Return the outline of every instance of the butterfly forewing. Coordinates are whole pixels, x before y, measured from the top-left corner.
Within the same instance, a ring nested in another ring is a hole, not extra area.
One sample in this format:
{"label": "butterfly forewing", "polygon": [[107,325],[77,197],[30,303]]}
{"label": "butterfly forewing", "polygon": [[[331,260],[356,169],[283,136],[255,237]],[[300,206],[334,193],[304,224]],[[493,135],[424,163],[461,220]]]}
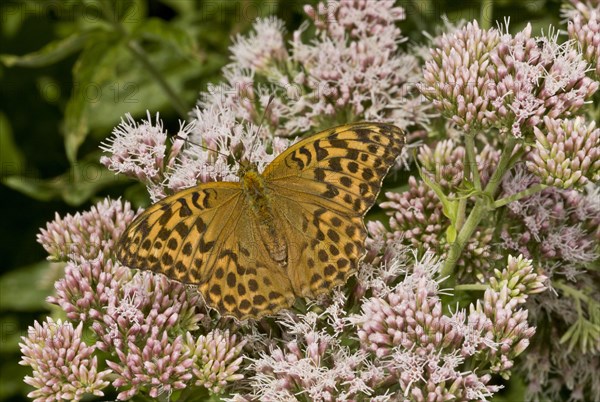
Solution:
{"label": "butterfly forewing", "polygon": [[326,292],[334,286],[345,282],[350,274],[356,270],[360,259],[364,253],[364,241],[367,235],[362,217],[374,203],[383,179],[401,151],[404,139],[403,133],[395,126],[373,123],[360,123],[333,128],[312,136],[292,146],[272,162],[265,170],[264,174],[276,196],[273,200],[286,237],[293,240],[289,245],[295,249],[289,252],[291,266],[296,267],[289,272],[294,290],[298,295],[311,296]]}
{"label": "butterfly forewing", "polygon": [[[117,257],[121,263],[132,268],[152,270],[179,281],[197,285],[207,303],[224,314],[242,319],[267,315],[292,304],[296,296],[313,296],[329,291],[332,287],[345,282],[350,274],[356,270],[364,252],[365,229],[363,217],[375,201],[384,177],[400,152],[405,137],[396,126],[376,123],[357,123],[327,130],[305,139],[291,146],[266,167],[261,177],[266,184],[266,206],[261,206],[262,215],[251,205],[255,195],[246,191],[240,183],[218,182],[202,184],[167,197],[147,209],[128,228],[117,245]],[[284,245],[285,262],[273,258],[282,252],[270,250],[278,242]],[[275,228],[275,235],[265,240],[265,228]]]}
{"label": "butterfly forewing", "polygon": [[274,312],[293,303],[294,296],[289,279],[277,264],[271,260],[257,233],[256,225],[248,213],[248,208],[239,183],[206,183],[180,192],[151,206],[132,223],[122,237],[117,248],[117,259],[130,268],[149,270],[164,274],[170,278],[186,283],[198,285],[206,302],[222,314],[239,318],[258,317]]}
{"label": "butterfly forewing", "polygon": [[181,191],[154,204],[139,215],[123,234],[117,247],[117,259],[129,268],[150,270],[164,274],[173,279],[186,283],[200,283],[206,281],[212,274],[215,257],[212,250],[220,248],[224,240],[234,232],[241,213],[242,193],[240,185],[236,183],[214,182]]}

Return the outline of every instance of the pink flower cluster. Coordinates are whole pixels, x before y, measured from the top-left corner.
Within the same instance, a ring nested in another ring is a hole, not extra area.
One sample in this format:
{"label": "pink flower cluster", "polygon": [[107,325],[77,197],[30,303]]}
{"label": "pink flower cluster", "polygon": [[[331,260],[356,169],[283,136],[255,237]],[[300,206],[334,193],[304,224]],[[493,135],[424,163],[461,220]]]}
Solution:
{"label": "pink flower cluster", "polygon": [[566,118],[577,112],[598,89],[599,83],[586,75],[589,70],[589,65],[571,41],[559,45],[557,36],[533,37],[531,25],[513,36],[498,29],[481,30],[476,21],[438,39],[424,68],[425,81],[420,90],[440,110],[459,127],[468,133],[481,128],[497,128],[502,132],[508,132],[518,138],[531,132],[542,120],[544,116],[552,118]]}
{"label": "pink flower cluster", "polygon": [[[406,18],[403,8],[395,6],[392,0],[378,1],[376,8],[371,1],[329,0],[319,3],[316,7],[306,6],[305,10],[316,31],[316,38],[305,39],[307,28],[306,24],[293,33],[290,47],[286,47],[282,22],[273,18],[259,19],[254,25],[252,33],[246,37],[238,36],[231,48],[233,61],[224,70],[225,81],[217,86],[210,87],[199,103],[205,110],[215,105],[226,105],[238,119],[257,123],[264,114],[268,134],[283,137],[304,133],[327,126],[361,120],[387,121],[403,127],[427,120],[427,106],[420,101],[413,83],[420,79],[420,70],[416,56],[398,50],[398,45],[405,40],[395,23]],[[264,108],[272,95],[273,99],[268,111]]]}
{"label": "pink flower cluster", "polygon": [[[348,315],[338,304],[344,302],[344,298],[334,298],[333,304],[320,314],[313,312],[284,318],[282,322],[290,339],[281,340],[260,355],[251,367],[257,372],[250,379],[251,393],[235,396],[234,401],[266,400],[273,401],[304,400],[316,401],[363,400],[391,401],[401,397],[416,401],[457,399],[462,400],[485,400],[500,389],[489,383],[494,373],[508,375],[515,359],[526,347],[535,330],[527,322],[527,310],[521,309],[528,296],[544,291],[545,276],[536,275],[529,259],[509,257],[508,266],[501,272],[497,272],[482,302],[471,306],[470,311],[458,310],[451,316],[444,315],[438,282],[432,278],[440,266],[430,253],[409,269],[406,254],[394,254],[389,264],[395,268],[362,266],[360,281],[369,277],[364,273],[374,271],[371,279],[384,272],[401,274],[402,280],[388,275],[389,283],[379,283],[369,280],[362,283],[367,292],[377,294],[359,300],[360,313]],[[466,360],[479,365],[477,371],[464,371]]]}
{"label": "pink flower cluster", "polygon": [[128,224],[133,220],[135,213],[131,208],[130,204],[116,200],[105,199],[97,205],[92,207],[90,211],[66,216],[62,219],[57,213],[54,221],[48,223],[46,229],[42,228],[36,239],[49,254],[49,259],[56,261],[66,261],[73,258],[95,259],[99,254],[108,255],[114,248],[117,239]]}
{"label": "pink flower cluster", "polygon": [[585,58],[595,69],[596,76],[600,78],[600,2],[596,0],[590,0],[586,2],[578,0],[572,0],[573,8],[567,8],[564,14],[568,20],[568,29],[569,37],[577,42],[581,47],[582,52]]}
{"label": "pink flower cluster", "polygon": [[596,122],[587,124],[582,117],[568,120],[558,120],[544,117],[544,126],[542,130],[534,126],[534,132],[536,139],[535,149],[529,154],[531,161],[526,162],[529,170],[541,179],[542,183],[559,188],[567,189],[584,187],[586,184],[600,181],[600,128],[596,128]]}
{"label": "pink flower cluster", "polygon": [[92,355],[96,348],[88,345],[82,340],[83,322],[74,328],[72,324],[61,320],[55,321],[49,317],[41,325],[36,321],[29,331],[27,336],[22,338],[23,342],[19,344],[23,355],[20,364],[32,367],[34,376],[25,376],[25,383],[37,388],[27,395],[37,402],[65,400],[81,401],[87,394],[103,396],[103,389],[109,385],[108,378],[111,370],[99,371],[97,357]]}
{"label": "pink flower cluster", "polygon": [[[207,314],[198,292],[163,276],[146,273],[136,273],[116,262],[112,254],[115,243],[134,215],[128,203],[106,200],[96,205],[88,212],[65,217],[49,223],[38,239],[53,256],[67,261],[64,276],[55,283],[56,295],[49,297],[48,301],[61,307],[68,319],[78,325],[74,331],[71,323],[57,324],[64,343],[44,341],[54,329],[52,321],[40,326],[36,323],[29,336],[23,338],[23,363],[34,367],[34,376],[26,381],[37,388],[32,394],[40,401],[74,398],[78,400],[86,393],[102,394],[100,390],[110,384],[119,391],[118,400],[130,399],[143,391],[154,398],[195,385],[218,394],[233,382],[241,378],[239,353],[245,342],[220,331],[199,327],[200,322]],[[78,364],[72,365],[73,373],[59,372],[46,366],[65,361],[64,352]],[[97,369],[97,357],[93,354],[98,350],[104,352],[108,369],[100,373]],[[82,329],[84,325],[93,336],[89,339],[82,339]],[[66,248],[73,239],[78,240],[77,247]],[[207,375],[207,364],[212,374]]]}
{"label": "pink flower cluster", "polygon": [[[546,269],[550,269],[556,260],[562,261],[561,265],[569,265],[581,263],[590,263],[598,258],[597,244],[600,239],[600,206],[597,201],[598,194],[592,190],[588,195],[572,190],[568,191],[549,188],[541,192],[508,204],[508,216],[510,221],[502,225],[501,235],[503,248],[509,249],[522,254],[529,258],[539,254]],[[508,175],[503,182],[504,195],[511,195],[538,182],[538,178],[528,173],[524,167],[520,166]]]}

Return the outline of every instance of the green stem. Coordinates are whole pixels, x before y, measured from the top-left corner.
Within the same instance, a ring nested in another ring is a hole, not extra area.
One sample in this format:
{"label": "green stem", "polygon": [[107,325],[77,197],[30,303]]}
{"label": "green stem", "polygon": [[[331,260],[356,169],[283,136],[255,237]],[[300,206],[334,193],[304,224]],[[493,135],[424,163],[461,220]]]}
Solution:
{"label": "green stem", "polygon": [[497,167],[489,181],[484,191],[489,197],[493,199],[495,192],[501,183],[502,179],[508,168],[510,163],[512,154],[517,142],[517,140],[512,136],[508,138],[501,156]]}
{"label": "green stem", "polygon": [[465,143],[467,159],[467,168],[471,175],[471,179],[473,180],[474,186],[477,191],[480,192],[482,188],[479,170],[477,164],[475,150],[474,135],[470,134],[466,134],[465,139]]}
{"label": "green stem", "polygon": [[466,209],[468,197],[463,197],[459,199],[458,204],[458,208],[456,218],[456,222],[455,226],[457,231],[460,231],[464,223],[465,219]]}
{"label": "green stem", "polygon": [[543,190],[549,186],[539,183],[529,188],[514,194],[513,195],[496,200],[492,205],[494,209],[499,208],[507,204],[518,200],[522,198],[527,197]]}
{"label": "green stem", "polygon": [[451,277],[455,267],[465,246],[483,217],[486,209],[485,204],[481,199],[478,199],[464,224],[460,230],[454,242],[450,247],[450,249],[440,273],[442,278],[449,278],[452,283]]}
{"label": "green stem", "polygon": [[521,159],[525,153],[525,146],[521,145],[519,148],[514,151],[508,165],[510,169],[511,168],[519,161],[521,161]]}
{"label": "green stem", "polygon": [[[134,40],[128,40],[126,45],[135,58],[137,58],[153,77],[166,94],[172,103],[173,107],[180,116],[185,119],[189,116],[187,113],[188,109],[182,100],[168,83],[160,71],[154,67],[147,54],[139,44]],[[128,34],[114,13],[108,2],[102,2],[103,7],[102,9],[105,16],[119,34],[126,38]]]}
{"label": "green stem", "polygon": [[483,30],[491,28],[492,24],[493,12],[493,0],[482,0],[480,11],[480,25]]}
{"label": "green stem", "polygon": [[566,284],[562,281],[553,281],[551,286],[556,289],[561,290],[565,295],[574,299],[579,302],[582,301],[587,304],[594,306],[599,303],[583,292],[573,287]]}
{"label": "green stem", "polygon": [[454,289],[457,291],[484,291],[488,289],[490,285],[480,284],[463,284],[459,285],[456,285]]}
{"label": "green stem", "polygon": [[450,247],[448,254],[440,273],[442,278],[448,278],[453,282],[452,274],[454,273],[455,267],[466,244],[491,206],[488,200],[493,198],[502,178],[507,171],[512,154],[517,142],[513,137],[509,137],[500,158],[498,165],[484,191],[484,195],[478,198],[466,221],[460,230],[455,241]]}
{"label": "green stem", "polygon": [[174,108],[181,117],[185,119],[188,117],[187,111],[188,110],[185,104],[173,89],[164,78],[162,74],[156,69],[149,59],[146,53],[136,41],[132,40],[127,43],[127,48],[132,52],[148,71],[156,80],[159,85],[164,91],[171,102]]}

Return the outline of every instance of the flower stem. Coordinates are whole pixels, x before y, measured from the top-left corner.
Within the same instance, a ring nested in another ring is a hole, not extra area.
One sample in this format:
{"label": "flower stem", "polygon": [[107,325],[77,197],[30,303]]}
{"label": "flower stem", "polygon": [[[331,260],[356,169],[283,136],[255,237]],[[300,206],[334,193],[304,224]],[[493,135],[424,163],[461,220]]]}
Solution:
{"label": "flower stem", "polygon": [[181,118],[187,118],[187,108],[184,103],[158,70],[154,66],[143,49],[138,43],[137,41],[131,40],[127,44],[127,48],[131,51],[148,71],[156,80],[158,84],[163,90],[171,101],[172,105]]}
{"label": "flower stem", "polygon": [[467,133],[465,137],[465,143],[467,158],[467,171],[469,171],[474,184],[474,186],[477,191],[482,191],[481,182],[479,170],[477,164],[475,150],[474,135]]}
{"label": "flower stem", "polygon": [[440,273],[440,277],[445,278],[450,278],[451,283],[453,280],[453,272],[463,250],[468,241],[487,212],[492,206],[488,200],[493,199],[495,193],[501,182],[502,178],[508,169],[513,151],[518,141],[513,137],[509,137],[506,143],[497,167],[486,187],[482,196],[478,197],[472,210],[457,236],[455,242],[451,245],[445,261]]}
{"label": "flower stem", "polygon": [[463,250],[466,244],[484,215],[485,209],[485,203],[479,198],[475,203],[475,205],[451,246],[448,254],[440,273],[440,277],[445,278],[449,278],[452,282],[452,274]]}
{"label": "flower stem", "polygon": [[507,197],[502,198],[497,200],[492,204],[495,209],[503,206],[509,203],[513,202],[541,191],[549,186],[539,183],[524,190]]}
{"label": "flower stem", "polygon": [[461,285],[456,285],[454,289],[457,291],[484,291],[488,289],[490,285],[484,284],[459,284]]}
{"label": "flower stem", "polygon": [[467,201],[467,197],[463,197],[459,199],[458,204],[458,209],[456,218],[456,222],[455,226],[457,231],[461,231],[460,230],[464,224],[466,211]]}
{"label": "flower stem", "polygon": [[484,191],[492,200],[495,192],[499,186],[505,173],[510,165],[512,153],[518,141],[512,136],[508,138],[496,169],[492,175]]}
{"label": "flower stem", "polygon": [[[183,101],[168,83],[163,76],[161,72],[156,69],[143,49],[136,40],[128,40],[126,46],[129,50],[141,63],[155,79],[158,84],[164,91],[171,102],[174,109],[184,119],[188,117],[187,114],[188,109]],[[104,1],[102,9],[106,18],[113,26],[118,33],[124,37],[128,37],[128,33],[120,22],[107,2]]]}

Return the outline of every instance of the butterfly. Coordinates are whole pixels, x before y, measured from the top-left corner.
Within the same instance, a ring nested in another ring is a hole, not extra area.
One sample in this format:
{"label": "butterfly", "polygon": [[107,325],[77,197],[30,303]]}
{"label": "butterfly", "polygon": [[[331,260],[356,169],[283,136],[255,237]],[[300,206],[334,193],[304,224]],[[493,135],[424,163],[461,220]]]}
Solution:
{"label": "butterfly", "polygon": [[117,243],[116,256],[122,264],[131,268],[156,272],[183,283],[197,285],[207,304],[226,316],[232,316],[241,320],[274,314],[282,308],[289,308],[297,297],[314,298],[345,282],[356,271],[365,251],[364,242],[367,234],[363,218],[376,200],[383,180],[404,146],[404,133],[398,128],[389,124],[364,122],[340,126],[325,130],[295,143],[279,155],[260,173],[255,163],[240,163],[239,182],[208,182],[175,193],[150,206],[131,223]]}

